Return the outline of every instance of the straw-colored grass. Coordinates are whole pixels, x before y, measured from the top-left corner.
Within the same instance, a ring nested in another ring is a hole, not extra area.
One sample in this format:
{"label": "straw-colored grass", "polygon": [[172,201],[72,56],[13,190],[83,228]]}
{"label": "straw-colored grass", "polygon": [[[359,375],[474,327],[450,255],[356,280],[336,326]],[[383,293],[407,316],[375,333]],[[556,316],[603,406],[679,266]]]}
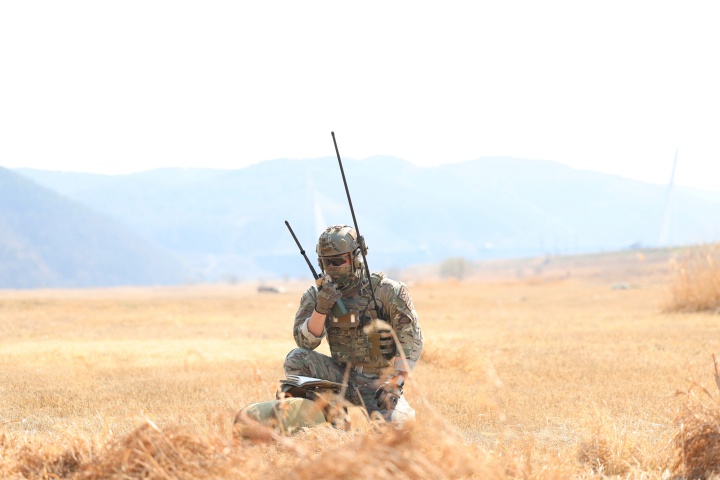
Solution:
{"label": "straw-colored grass", "polygon": [[[698,443],[689,444],[692,421],[685,419],[682,433],[677,419],[688,410],[688,395],[676,396],[691,384],[707,384],[716,381],[708,359],[720,350],[720,325],[713,313],[662,312],[668,276],[630,274],[619,269],[600,274],[595,268],[591,277],[574,270],[569,276],[499,281],[413,282],[410,286],[426,340],[425,352],[405,392],[418,417],[414,425],[399,430],[382,424],[365,430],[318,427],[276,440],[250,441],[234,437],[231,422],[244,405],[274,398],[285,354],[294,347],[291,322],[305,283],[287,283],[287,293],[263,295],[250,286],[235,286],[62,291],[0,292],[0,478],[128,479],[133,478],[258,479],[423,478],[534,479],[600,478],[665,479],[694,472],[692,465],[710,465]],[[716,425],[709,401],[707,415],[695,409],[698,425]],[[632,289],[612,289],[617,282],[628,282]]]}
{"label": "straw-colored grass", "polygon": [[673,277],[670,290],[670,300],[666,308],[671,311],[713,311],[720,314],[720,243],[696,247],[672,260]]}
{"label": "straw-colored grass", "polygon": [[[707,479],[720,474],[720,396],[713,386],[714,394],[706,387],[693,380],[688,390],[683,394],[687,396],[686,402],[676,421],[678,432],[674,438],[675,458],[673,469],[681,476],[690,480]],[[720,391],[720,377],[717,360],[713,354],[713,362],[716,388]]]}

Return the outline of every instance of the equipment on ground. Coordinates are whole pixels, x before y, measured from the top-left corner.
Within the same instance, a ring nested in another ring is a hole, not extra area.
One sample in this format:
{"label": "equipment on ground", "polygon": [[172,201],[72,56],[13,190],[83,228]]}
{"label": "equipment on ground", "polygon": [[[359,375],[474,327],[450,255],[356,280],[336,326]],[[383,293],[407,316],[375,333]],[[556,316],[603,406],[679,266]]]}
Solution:
{"label": "equipment on ground", "polygon": [[369,418],[365,409],[351,404],[343,399],[343,393],[347,385],[316,378],[293,375],[288,375],[286,379],[280,380],[280,387],[275,400],[250,404],[239,411],[234,420],[233,431],[236,437],[251,440],[272,440],[280,436],[290,435],[302,429],[324,424],[343,429],[361,427],[368,424]]}

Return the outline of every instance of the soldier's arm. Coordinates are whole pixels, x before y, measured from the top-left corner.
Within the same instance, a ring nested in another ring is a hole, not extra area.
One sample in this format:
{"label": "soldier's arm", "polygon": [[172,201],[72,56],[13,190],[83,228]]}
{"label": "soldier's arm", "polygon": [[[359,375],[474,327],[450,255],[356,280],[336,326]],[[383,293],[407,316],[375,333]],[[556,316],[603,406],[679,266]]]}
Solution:
{"label": "soldier's arm", "polygon": [[[308,328],[313,314],[320,315],[315,310],[316,299],[317,291],[316,287],[311,287],[302,296],[298,310],[295,316],[293,335],[296,343],[299,347],[314,350],[320,344],[323,337],[325,336],[324,323],[319,335],[313,334]],[[313,325],[313,331],[317,333],[317,325]]]}
{"label": "soldier's arm", "polygon": [[316,338],[322,338],[325,334],[325,323],[327,316],[326,314],[322,314],[318,312],[314,309],[306,324],[306,327],[309,333],[310,333]]}
{"label": "soldier's arm", "polygon": [[393,286],[393,296],[388,304],[390,317],[390,321],[396,333],[401,348],[405,358],[398,352],[394,360],[394,367],[395,371],[405,376],[414,369],[416,363],[419,359],[422,351],[423,343],[422,333],[419,325],[418,316],[406,285],[400,282],[396,282]]}

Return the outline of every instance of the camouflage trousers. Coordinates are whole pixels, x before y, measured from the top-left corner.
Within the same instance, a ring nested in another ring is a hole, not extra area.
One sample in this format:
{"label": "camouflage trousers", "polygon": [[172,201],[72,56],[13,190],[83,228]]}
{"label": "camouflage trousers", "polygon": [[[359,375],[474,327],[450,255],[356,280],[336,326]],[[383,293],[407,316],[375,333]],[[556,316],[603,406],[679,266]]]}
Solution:
{"label": "camouflage trousers", "polygon": [[[351,403],[365,408],[370,416],[379,414],[387,421],[401,423],[415,418],[415,412],[402,395],[394,409],[386,410],[379,407],[375,395],[378,385],[378,374],[361,374],[351,369],[347,382],[348,386],[346,397]],[[343,383],[345,368],[326,355],[310,350],[302,348],[295,348],[285,358],[284,369],[286,375],[297,375],[318,378],[338,383]]]}

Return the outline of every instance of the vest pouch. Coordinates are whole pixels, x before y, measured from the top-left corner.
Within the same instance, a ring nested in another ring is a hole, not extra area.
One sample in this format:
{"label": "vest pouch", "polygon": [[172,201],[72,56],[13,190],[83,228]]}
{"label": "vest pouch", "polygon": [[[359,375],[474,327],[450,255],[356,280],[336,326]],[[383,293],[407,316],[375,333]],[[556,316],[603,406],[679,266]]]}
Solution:
{"label": "vest pouch", "polygon": [[370,356],[377,356],[381,355],[387,359],[393,358],[395,353],[395,343],[391,332],[385,331],[370,333],[368,336],[370,343]]}
{"label": "vest pouch", "polygon": [[350,311],[347,313],[339,317],[332,317],[330,321],[330,326],[338,328],[345,331],[357,328],[360,324],[360,317],[358,311]]}

